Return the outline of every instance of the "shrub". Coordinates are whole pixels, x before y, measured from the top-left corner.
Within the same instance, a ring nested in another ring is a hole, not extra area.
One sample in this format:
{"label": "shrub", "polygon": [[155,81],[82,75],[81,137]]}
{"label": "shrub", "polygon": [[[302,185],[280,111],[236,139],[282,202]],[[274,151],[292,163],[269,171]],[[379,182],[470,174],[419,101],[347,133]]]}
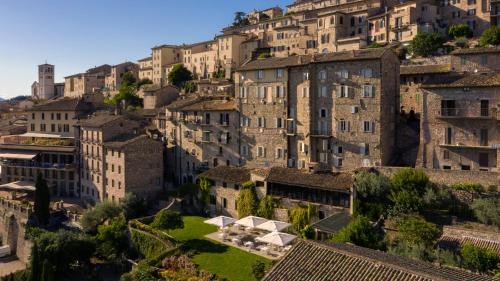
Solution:
{"label": "shrub", "polygon": [[169,84],[173,85],[179,88],[183,88],[187,81],[189,81],[193,79],[193,74],[181,63],[174,65],[171,70],[168,74],[168,80]]}
{"label": "shrub", "polygon": [[373,43],[368,46],[368,48],[380,48],[383,46],[376,42]]}
{"label": "shrub", "polygon": [[496,25],[492,25],[490,28],[484,31],[480,38],[479,44],[482,46],[492,45],[495,46],[500,45],[500,27]]}
{"label": "shrub", "polygon": [[460,253],[463,259],[463,264],[466,268],[484,273],[495,269],[497,265],[500,261],[500,257],[493,251],[477,247],[470,243],[467,243],[462,246]]}
{"label": "shrub", "polygon": [[420,32],[410,41],[409,48],[410,52],[418,56],[426,57],[431,56],[435,54],[439,48],[443,47],[444,39],[437,33],[424,33]]}
{"label": "shrub", "polygon": [[257,210],[257,215],[268,219],[272,219],[277,203],[276,205],[276,200],[271,196],[268,195],[261,199],[260,203],[259,201],[259,206]]}
{"label": "shrub", "polygon": [[256,213],[258,205],[257,204],[257,197],[255,191],[253,187],[247,187],[244,182],[243,187],[243,188],[239,193],[237,200],[237,210],[239,218],[242,218],[248,216],[253,215]]}
{"label": "shrub", "polygon": [[252,273],[256,280],[260,280],[264,277],[266,269],[266,267],[265,263],[259,260],[252,265]]}
{"label": "shrub", "polygon": [[453,199],[452,195],[450,191],[447,187],[443,186],[444,187],[430,187],[428,188],[423,196],[423,201],[428,208],[433,209],[448,208],[451,204]]}
{"label": "shrub", "polygon": [[460,48],[467,48],[468,46],[468,40],[466,38],[462,37],[455,39],[455,45]]}
{"label": "shrub", "polygon": [[488,198],[484,199],[478,199],[473,202],[472,207],[474,214],[480,222],[487,224],[491,224],[500,227],[500,198]]}
{"label": "shrub", "polygon": [[261,53],[258,57],[259,60],[265,59],[270,57],[272,56],[268,53]]}
{"label": "shrub", "polygon": [[453,24],[455,25],[451,25],[448,30],[448,35],[452,38],[457,39],[455,38],[466,37],[472,37],[473,33],[469,26],[466,24]]}
{"label": "shrub", "polygon": [[457,183],[457,184],[450,185],[452,189],[470,192],[482,192],[484,191],[484,187],[481,184],[477,183]]}
{"label": "shrub", "polygon": [[108,225],[102,225],[98,226],[98,233],[96,237],[97,245],[98,245],[97,249],[100,255],[104,257],[109,260],[114,260],[120,257],[121,254],[125,252],[128,248],[127,225],[124,216],[113,219]]}
{"label": "shrub", "polygon": [[498,186],[494,185],[489,185],[487,189],[488,192],[498,192]]}
{"label": "shrub", "polygon": [[298,206],[293,209],[289,212],[289,221],[296,232],[304,238],[309,238],[301,235],[309,235],[308,230],[304,231],[310,224],[312,216],[316,216],[317,210],[314,206],[310,205],[306,207],[304,206]]}
{"label": "shrub", "polygon": [[167,210],[164,209],[157,213],[154,218],[153,222],[151,223],[151,227],[162,230],[170,230],[174,229],[183,228],[184,224],[180,213]]}
{"label": "shrub", "polygon": [[126,193],[124,198],[121,200],[120,205],[126,220],[127,220],[140,217],[147,215],[148,209],[147,203],[146,200],[138,197],[135,194],[131,193]]}
{"label": "shrub", "polygon": [[417,191],[413,190],[404,190],[399,192],[395,192],[391,195],[391,199],[393,203],[393,206],[390,211],[390,216],[400,216],[398,215],[417,213],[421,210],[423,206],[423,202],[422,198]]}
{"label": "shrub", "polygon": [[406,241],[409,245],[416,245],[421,244],[427,247],[431,247],[434,245],[441,235],[441,231],[439,229],[435,224],[427,222],[423,218],[419,217],[409,216],[411,217],[405,217],[399,218],[397,223],[398,229],[398,237],[402,240]]}
{"label": "shrub", "polygon": [[387,197],[392,187],[390,179],[383,175],[372,173],[365,172],[361,172],[357,174],[356,173],[354,186],[356,187],[357,195],[362,198],[371,200],[375,198],[382,199]]}
{"label": "shrub", "polygon": [[349,242],[360,246],[375,249],[385,249],[384,239],[383,237],[366,217],[362,216],[357,216],[345,227],[335,234],[332,238],[332,242],[343,243]]}
{"label": "shrub", "polygon": [[399,170],[393,175],[392,180],[392,184],[395,190],[400,191],[405,190],[416,191],[420,195],[422,195],[430,184],[429,178],[427,176],[422,170],[411,168],[404,168]]}
{"label": "shrub", "polygon": [[98,226],[102,224],[109,219],[115,218],[115,217],[119,216],[122,210],[118,204],[108,201],[103,202],[99,203],[93,208],[85,210],[82,216],[81,220],[81,224],[84,232],[89,233],[96,233]]}

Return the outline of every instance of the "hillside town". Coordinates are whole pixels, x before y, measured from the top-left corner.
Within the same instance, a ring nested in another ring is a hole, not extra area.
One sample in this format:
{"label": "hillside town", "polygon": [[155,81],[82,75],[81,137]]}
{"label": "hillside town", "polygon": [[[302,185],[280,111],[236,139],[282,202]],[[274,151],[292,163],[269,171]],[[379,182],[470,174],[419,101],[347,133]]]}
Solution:
{"label": "hillside town", "polygon": [[57,65],[46,63],[33,68],[39,78],[31,86],[31,96],[0,101],[0,281],[106,280],[119,281],[188,280],[243,280],[288,281],[299,280],[392,280],[476,281],[500,279],[500,26],[500,1],[452,0],[433,1],[421,0],[392,1],[380,0],[296,0],[287,6],[235,13],[234,22],[206,41],[176,45],[167,42],[144,50],[144,58],[112,65],[106,63],[64,77],[64,81],[56,82]]}

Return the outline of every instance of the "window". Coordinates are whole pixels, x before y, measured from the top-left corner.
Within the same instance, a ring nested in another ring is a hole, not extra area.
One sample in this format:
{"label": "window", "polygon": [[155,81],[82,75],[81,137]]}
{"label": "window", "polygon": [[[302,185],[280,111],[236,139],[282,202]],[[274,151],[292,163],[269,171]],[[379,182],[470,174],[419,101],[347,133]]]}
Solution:
{"label": "window", "polygon": [[65,113],[65,120],[68,120],[68,113]]}
{"label": "window", "polygon": [[250,118],[246,117],[247,116],[242,116],[241,119],[241,126],[244,127],[249,127],[250,125]]}
{"label": "window", "polygon": [[487,153],[479,153],[479,166],[482,167],[489,167],[489,154]]}
{"label": "window", "polygon": [[483,66],[488,64],[488,56],[487,54],[483,54],[482,56],[481,54],[481,60],[480,64],[483,65]]}
{"label": "window", "polygon": [[222,198],[223,200],[222,199],[223,203],[223,208],[227,208],[227,199],[226,198]]}
{"label": "window", "polygon": [[363,124],[363,131],[366,133],[373,133],[374,131],[374,129],[375,123],[371,121],[364,121]]}
{"label": "window", "polygon": [[339,127],[341,132],[349,132],[350,130],[350,122],[343,119],[342,118],[339,122]]}
{"label": "window", "polygon": [[345,79],[349,78],[349,74],[348,70],[343,70],[336,72],[336,75],[340,78]]}
{"label": "window", "polygon": [[248,146],[246,145],[242,145],[242,149],[241,150],[242,156],[248,156]]}
{"label": "window", "polygon": [[265,151],[266,149],[264,147],[260,146],[258,147],[257,148],[257,156],[260,157],[265,157],[265,153],[266,155]]}
{"label": "window", "polygon": [[320,111],[319,116],[320,114],[320,118],[326,118],[327,116],[327,110],[325,108],[321,108]]}
{"label": "window", "polygon": [[259,128],[265,128],[266,124],[265,119],[264,117],[258,117],[257,122],[258,123],[257,126]]}
{"label": "window", "polygon": [[243,98],[247,98],[248,90],[248,88],[246,87],[242,87],[244,86],[240,87],[240,97]]}
{"label": "window", "polygon": [[282,148],[276,148],[275,154],[275,158],[278,159],[284,158],[283,157],[284,155],[283,150]]}
{"label": "window", "polygon": [[308,148],[307,144],[306,144],[303,142],[299,142],[299,148],[301,153],[308,153]]}
{"label": "window", "polygon": [[327,74],[326,70],[321,70],[319,73],[319,79],[322,80],[326,80],[327,78]]}
{"label": "window", "polygon": [[267,93],[267,87],[265,87],[261,86],[263,87],[258,87],[258,98],[261,99],[266,99]]}
{"label": "window", "polygon": [[56,116],[57,116],[57,120],[61,120],[61,113],[57,113]]}
{"label": "window", "polygon": [[209,200],[210,204],[211,205],[216,205],[216,199],[215,195],[212,195],[211,193],[210,198]]}
{"label": "window", "polygon": [[[46,130],[46,124],[40,124],[40,130],[41,132],[45,132]],[[43,112],[42,115],[43,117]]]}
{"label": "window", "polygon": [[309,97],[309,87],[305,87],[303,88],[302,89],[302,97]]}
{"label": "window", "polygon": [[43,113],[41,113],[41,119],[44,120],[45,118],[45,114]]}
{"label": "window", "polygon": [[468,15],[475,15],[476,13],[476,9],[468,9],[467,14]]}
{"label": "window", "polygon": [[363,155],[368,156],[369,154],[369,144],[365,143],[361,143],[360,148],[360,154]]}
{"label": "window", "polygon": [[51,132],[56,132],[56,125],[55,124],[51,124]]}
{"label": "window", "polygon": [[309,80],[309,72],[304,72],[303,75],[303,80]]}
{"label": "window", "polygon": [[480,130],[480,146],[488,146],[488,129],[483,129],[485,128],[481,129]]}
{"label": "window", "polygon": [[328,91],[327,86],[320,86],[318,92],[318,96],[321,97],[327,97],[328,95]]}
{"label": "window", "polygon": [[262,70],[258,70],[257,73],[257,78],[260,79],[264,79],[264,71]]}
{"label": "window", "polygon": [[205,142],[210,142],[210,138],[211,132],[209,131],[204,131],[202,135],[202,140]]}
{"label": "window", "polygon": [[372,78],[373,76],[373,74],[372,69],[368,68],[366,68],[361,70],[361,76],[364,78]]}
{"label": "window", "polygon": [[282,69],[277,69],[276,72],[276,77],[278,78],[282,78],[284,75],[284,70]]}
{"label": "window", "polygon": [[275,91],[276,98],[284,98],[284,90],[283,86],[276,86]]}
{"label": "window", "polygon": [[363,85],[363,97],[368,97],[372,98],[374,95],[374,89],[373,85]]}
{"label": "window", "polygon": [[285,123],[283,118],[276,118],[276,128],[284,128],[285,126],[285,124],[283,123]]}
{"label": "window", "polygon": [[449,145],[452,144],[453,135],[453,131],[451,127],[447,127],[449,128],[446,128],[445,135],[445,144]]}
{"label": "window", "polygon": [[465,58],[466,57],[460,57],[460,63],[461,65],[465,65],[467,62]]}
{"label": "window", "polygon": [[30,129],[31,131],[35,131],[35,124],[30,124]]}
{"label": "window", "polygon": [[448,160],[450,159],[450,151],[448,150],[443,150],[443,159]]}
{"label": "window", "polygon": [[345,85],[341,85],[340,87],[339,85],[339,92],[338,90],[339,94],[339,98],[349,98],[349,93],[351,88],[350,87]]}

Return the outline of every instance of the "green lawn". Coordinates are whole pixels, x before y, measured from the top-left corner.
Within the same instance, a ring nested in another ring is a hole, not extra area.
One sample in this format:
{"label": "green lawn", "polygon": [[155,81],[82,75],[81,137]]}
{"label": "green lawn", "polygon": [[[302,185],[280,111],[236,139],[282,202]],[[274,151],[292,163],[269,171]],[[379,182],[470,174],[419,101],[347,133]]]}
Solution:
{"label": "green lawn", "polygon": [[168,232],[178,240],[185,242],[184,251],[195,251],[196,253],[193,258],[194,262],[199,265],[201,269],[214,273],[221,277],[231,280],[253,281],[252,266],[258,260],[262,261],[269,265],[271,262],[264,258],[241,250],[237,248],[228,246],[208,239],[204,238],[205,235],[217,231],[215,226],[208,225],[203,223],[206,218],[190,216],[184,216],[184,228]]}

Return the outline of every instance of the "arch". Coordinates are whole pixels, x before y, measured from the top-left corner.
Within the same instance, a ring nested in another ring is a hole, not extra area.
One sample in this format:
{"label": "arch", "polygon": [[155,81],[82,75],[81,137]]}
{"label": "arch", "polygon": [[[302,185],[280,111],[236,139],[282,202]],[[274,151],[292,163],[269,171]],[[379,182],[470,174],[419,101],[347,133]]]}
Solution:
{"label": "arch", "polygon": [[10,214],[7,218],[5,222],[5,226],[7,230],[7,234],[6,241],[5,239],[6,244],[10,246],[11,252],[13,254],[15,254],[17,249],[17,245],[19,233],[19,229],[20,229],[18,220],[17,219],[14,214]]}

